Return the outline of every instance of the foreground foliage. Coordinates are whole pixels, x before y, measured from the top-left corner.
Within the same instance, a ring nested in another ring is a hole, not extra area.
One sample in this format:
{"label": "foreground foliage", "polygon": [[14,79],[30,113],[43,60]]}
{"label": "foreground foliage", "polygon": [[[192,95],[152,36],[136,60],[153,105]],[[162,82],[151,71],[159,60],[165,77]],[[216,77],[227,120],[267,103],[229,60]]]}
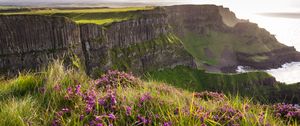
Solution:
{"label": "foreground foliage", "polygon": [[1,81],[0,94],[0,125],[73,125],[90,125],[94,126],[111,125],[162,125],[166,126],[177,125],[257,125],[265,126],[274,125],[296,125],[300,115],[298,106],[279,104],[274,106],[255,104],[249,99],[236,96],[232,98],[221,93],[213,92],[192,92],[178,89],[163,83],[151,81],[146,82],[139,79],[130,74],[117,71],[110,71],[100,77],[96,80],[92,80],[82,72],[71,69],[65,69],[61,63],[57,62],[41,74],[25,74],[11,80]]}

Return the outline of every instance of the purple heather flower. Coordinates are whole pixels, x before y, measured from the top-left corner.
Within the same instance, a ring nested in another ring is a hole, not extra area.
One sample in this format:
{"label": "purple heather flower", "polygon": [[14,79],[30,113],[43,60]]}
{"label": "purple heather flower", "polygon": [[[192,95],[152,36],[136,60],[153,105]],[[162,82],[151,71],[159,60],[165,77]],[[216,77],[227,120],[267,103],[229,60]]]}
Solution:
{"label": "purple heather flower", "polygon": [[126,115],[129,116],[131,115],[132,108],[128,106],[126,108]]}
{"label": "purple heather flower", "polygon": [[80,85],[76,85],[75,92],[75,94],[80,95],[81,95],[81,85],[79,84]]}
{"label": "purple heather flower", "polygon": [[116,116],[112,113],[108,115],[109,119],[114,120],[116,119]]}
{"label": "purple heather flower", "polygon": [[95,121],[101,121],[102,119],[102,117],[100,116],[96,116],[95,119]]}
{"label": "purple heather flower", "polygon": [[55,92],[56,91],[60,91],[61,89],[61,85],[60,84],[56,84],[54,87]]}
{"label": "purple heather flower", "polygon": [[101,98],[99,98],[98,103],[99,104],[103,106],[104,106],[106,102],[105,99]]}
{"label": "purple heather flower", "polygon": [[110,95],[111,105],[116,105],[117,103],[117,101],[115,95],[112,94]]}
{"label": "purple heather flower", "polygon": [[137,117],[140,123],[145,124],[147,124],[151,121],[146,119],[146,118],[139,115]]}
{"label": "purple heather flower", "polygon": [[80,115],[80,121],[82,121],[84,119],[84,115]]}
{"label": "purple heather flower", "polygon": [[89,105],[86,105],[86,110],[85,108],[86,112],[87,114],[88,112],[88,114],[92,112],[93,110],[93,106]]}
{"label": "purple heather flower", "polygon": [[103,126],[103,124],[102,123],[98,123],[98,124],[95,125],[97,126]]}
{"label": "purple heather flower", "polygon": [[170,122],[166,122],[162,125],[165,126],[172,126],[172,123]]}
{"label": "purple heather flower", "polygon": [[151,93],[146,93],[143,95],[142,96],[140,99],[140,103],[144,103],[146,101],[151,99],[152,98],[150,94]]}

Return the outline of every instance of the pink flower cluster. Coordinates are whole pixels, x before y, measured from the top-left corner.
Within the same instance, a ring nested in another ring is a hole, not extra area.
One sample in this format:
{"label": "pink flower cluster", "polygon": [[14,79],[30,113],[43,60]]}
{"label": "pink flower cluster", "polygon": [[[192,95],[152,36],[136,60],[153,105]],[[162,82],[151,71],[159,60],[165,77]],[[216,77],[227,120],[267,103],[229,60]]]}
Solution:
{"label": "pink flower cluster", "polygon": [[227,123],[229,125],[236,125],[240,123],[239,121],[243,118],[243,115],[241,111],[240,113],[240,111],[233,108],[227,105],[225,105],[217,109],[217,111],[213,112],[213,120],[222,124],[226,124]]}
{"label": "pink flower cluster", "polygon": [[222,101],[226,98],[224,94],[215,92],[211,92],[205,91],[206,92],[196,93],[195,92],[194,97],[199,98],[205,100],[209,100]]}
{"label": "pink flower cluster", "polygon": [[280,104],[273,105],[273,108],[276,116],[286,118],[294,118],[300,120],[300,108],[297,107],[291,104],[278,103]]}
{"label": "pink flower cluster", "polygon": [[138,79],[134,77],[132,73],[127,73],[114,70],[111,70],[107,72],[107,73],[103,75],[98,79],[95,82],[98,87],[111,88],[115,88],[119,86],[125,87],[132,86],[136,86],[138,84],[137,81]]}

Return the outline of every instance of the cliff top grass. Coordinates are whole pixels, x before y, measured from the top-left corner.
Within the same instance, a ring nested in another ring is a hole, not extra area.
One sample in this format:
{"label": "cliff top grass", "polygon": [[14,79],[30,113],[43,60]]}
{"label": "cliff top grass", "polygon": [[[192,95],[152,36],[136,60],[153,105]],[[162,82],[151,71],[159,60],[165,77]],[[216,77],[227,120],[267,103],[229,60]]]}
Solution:
{"label": "cliff top grass", "polygon": [[98,8],[70,9],[33,9],[29,11],[14,12],[0,13],[0,15],[39,15],[56,16],[60,16],[67,17],[76,22],[76,23],[83,24],[91,23],[100,25],[107,24],[114,22],[118,22],[126,20],[133,19],[139,16],[138,13],[134,13],[137,11],[144,10],[150,10],[154,8],[155,7],[129,7],[125,8]]}
{"label": "cliff top grass", "polygon": [[116,71],[110,71],[100,77],[96,80],[92,80],[82,72],[72,69],[66,69],[59,61],[40,74],[27,73],[12,79],[0,82],[0,121],[0,125],[37,125],[41,126],[46,125],[112,125],[162,125],[166,126],[179,125],[207,125],[212,126],[235,125],[243,125],[247,126],[254,125],[261,125],[280,126],[286,125],[295,126],[298,124],[296,115],[286,117],[287,113],[279,111],[283,108],[289,112],[294,112],[294,107],[291,105],[278,104],[273,107],[272,105],[263,105],[253,102],[249,99],[236,96],[225,95],[221,93],[213,92],[192,92],[172,87],[167,84],[155,81],[143,81],[127,73]]}

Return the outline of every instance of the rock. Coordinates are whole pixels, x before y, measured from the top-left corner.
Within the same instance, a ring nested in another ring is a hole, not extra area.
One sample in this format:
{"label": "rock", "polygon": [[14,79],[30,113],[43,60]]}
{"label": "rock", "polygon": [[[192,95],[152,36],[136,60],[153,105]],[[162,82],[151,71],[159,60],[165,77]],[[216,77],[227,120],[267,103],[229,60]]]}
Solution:
{"label": "rock", "polygon": [[[258,42],[278,45],[279,48],[271,50],[267,52],[259,52],[252,54],[247,53],[237,50],[233,50],[231,46],[226,47],[221,51],[221,55],[217,54],[213,49],[205,48],[205,53],[206,57],[220,58],[217,65],[210,65],[206,68],[216,71],[233,71],[232,68],[238,65],[245,65],[260,69],[276,67],[286,62],[296,61],[300,61],[300,54],[293,48],[278,44],[277,39],[264,29],[259,28],[256,24],[241,20],[236,18],[234,13],[227,8],[213,5],[179,5],[181,6],[159,7],[152,10],[137,11],[141,16],[134,19],[113,23],[104,26],[93,24],[83,24],[79,25],[69,19],[62,17],[35,15],[22,15],[0,16],[0,74],[16,74],[20,71],[27,70],[38,70],[48,64],[52,59],[64,58],[68,61],[67,65],[71,65],[70,59],[74,54],[78,56],[85,66],[88,74],[92,74],[114,68],[140,73],[148,71],[183,65],[195,68],[196,66],[195,60],[184,47],[181,38],[190,33],[194,33],[200,36],[208,36],[211,31],[215,31],[223,33],[227,33],[248,40],[244,42],[245,47]],[[268,59],[258,62],[252,59],[256,56],[268,57]]]}

